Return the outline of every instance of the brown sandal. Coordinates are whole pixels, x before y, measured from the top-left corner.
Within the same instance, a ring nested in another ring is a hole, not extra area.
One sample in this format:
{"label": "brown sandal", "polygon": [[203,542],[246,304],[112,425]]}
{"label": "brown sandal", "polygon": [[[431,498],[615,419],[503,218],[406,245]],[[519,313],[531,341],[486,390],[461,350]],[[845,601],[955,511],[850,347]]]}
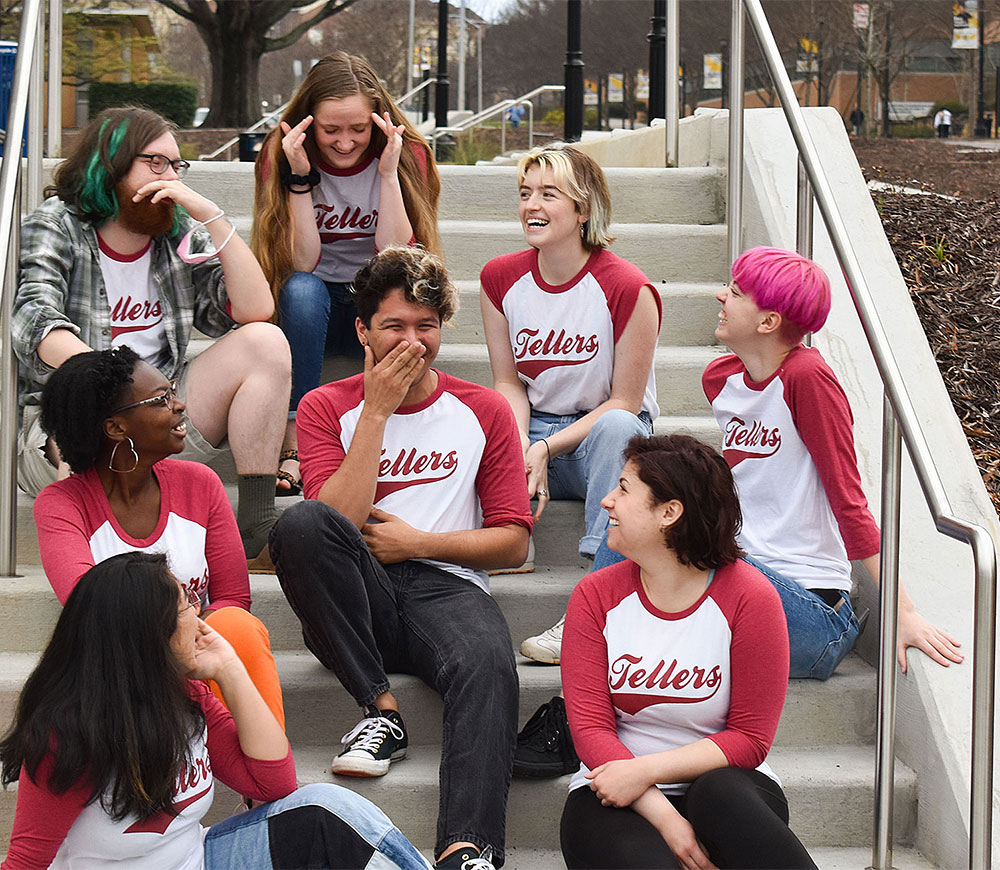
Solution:
{"label": "brown sandal", "polygon": [[[297,478],[290,473],[280,469],[276,473],[276,477],[280,480],[286,481],[290,486],[286,489],[276,485],[276,489],[275,493],[276,497],[293,496],[301,494],[302,488],[301,477]],[[279,467],[282,462],[290,460],[298,462],[299,458],[297,449],[288,449],[281,452],[279,456]]]}

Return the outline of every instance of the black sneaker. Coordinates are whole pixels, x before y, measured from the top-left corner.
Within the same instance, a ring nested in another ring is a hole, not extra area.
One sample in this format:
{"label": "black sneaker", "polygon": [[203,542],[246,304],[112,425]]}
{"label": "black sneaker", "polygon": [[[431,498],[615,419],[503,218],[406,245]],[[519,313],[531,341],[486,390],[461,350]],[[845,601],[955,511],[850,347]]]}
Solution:
{"label": "black sneaker", "polygon": [[480,852],[474,847],[466,847],[455,850],[445,859],[434,863],[435,870],[495,870],[492,860],[492,848],[488,846]]}
{"label": "black sneaker", "polygon": [[572,742],[563,697],[556,696],[536,710],[518,735],[513,770],[515,776],[530,778],[549,778],[577,772],[580,763]]}
{"label": "black sneaker", "polygon": [[346,748],[333,760],[331,771],[336,774],[373,777],[387,774],[391,762],[405,758],[408,742],[405,727],[400,714],[396,710],[382,711],[372,706],[366,710],[366,717],[340,740]]}

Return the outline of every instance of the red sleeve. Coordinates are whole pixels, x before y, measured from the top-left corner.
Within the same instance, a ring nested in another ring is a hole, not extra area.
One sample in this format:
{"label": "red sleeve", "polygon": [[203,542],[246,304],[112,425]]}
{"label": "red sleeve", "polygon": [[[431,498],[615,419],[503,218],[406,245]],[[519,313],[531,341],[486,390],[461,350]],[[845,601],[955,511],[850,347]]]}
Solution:
{"label": "red sleeve", "polygon": [[717,587],[711,594],[728,619],[731,632],[730,656],[731,684],[730,706],[725,729],[709,737],[724,753],[731,766],[753,769],[763,762],[773,741],[787,693],[789,666],[789,646],[785,614],[778,593],[759,571],[742,560],[719,569],[712,585]]}
{"label": "red sleeve", "polygon": [[714,360],[707,366],[702,376],[702,385],[704,393],[710,404],[712,404],[724,387],[727,380],[732,374],[744,370],[742,363],[733,353]]}
{"label": "red sleeve", "polygon": [[478,387],[468,397],[458,392],[459,397],[468,402],[484,431],[486,442],[476,477],[476,491],[480,501],[484,528],[518,525],[531,530],[533,524],[517,425],[510,406],[504,398],[493,390]]}
{"label": "red sleeve", "polygon": [[[64,604],[78,581],[94,564],[89,542],[91,531],[81,499],[69,492],[69,480],[46,486],[34,502],[33,508],[43,569],[60,603]],[[81,479],[76,479],[71,486],[81,494],[83,485]]]}
{"label": "red sleeve", "polygon": [[535,252],[531,250],[496,257],[487,262],[480,274],[480,283],[488,299],[501,314],[503,313],[503,300],[510,288],[518,279],[531,270]]}
{"label": "red sleeve", "polygon": [[191,682],[191,693],[205,712],[207,731],[207,746],[212,765],[213,774],[221,781],[243,796],[262,801],[272,801],[286,796],[296,789],[296,773],[291,748],[283,759],[271,761],[258,760],[245,755],[240,747],[236,725],[230,713],[202,682]]}
{"label": "red sleeve", "polygon": [[640,293],[645,286],[652,293],[657,306],[658,326],[662,323],[662,301],[658,292],[642,271],[631,263],[604,249],[594,264],[593,273],[604,291],[612,321],[614,342],[619,341],[634,311]]}
{"label": "red sleeve", "polygon": [[624,561],[587,576],[575,588],[569,601],[563,635],[561,672],[563,689],[573,742],[580,759],[590,769],[612,760],[632,758],[633,754],[618,738],[616,721],[608,681],[607,645],[604,635],[606,613],[627,591],[630,575],[637,568],[631,561]]}
{"label": "red sleeve", "polygon": [[785,399],[791,413],[793,421],[815,464],[827,498],[838,523],[840,533],[850,560],[858,560],[877,554],[880,549],[880,534],[861,485],[854,445],[852,412],[847,398],[833,371],[815,349],[798,348],[787,358],[782,377]]}
{"label": "red sleeve", "polygon": [[363,400],[363,374],[353,378],[322,386],[306,394],[300,402],[296,418],[296,425],[304,498],[315,499],[323,485],[343,462],[346,452],[341,441],[341,432],[339,400],[346,396],[352,398],[357,391],[357,404]]}
{"label": "red sleeve", "polygon": [[50,755],[43,759],[37,772],[37,782],[31,779],[23,767],[18,780],[16,809],[9,848],[6,859],[0,867],[4,870],[35,870],[49,866],[77,817],[88,803],[93,788],[82,784],[73,787],[63,794],[56,794],[38,783],[46,783],[53,769],[54,758]]}
{"label": "red sleeve", "polygon": [[208,516],[206,533],[205,554],[209,572],[209,604],[214,611],[231,605],[250,611],[251,597],[247,564],[233,510],[220,479],[212,468],[195,463],[177,463],[184,466],[187,487],[192,488],[191,495],[208,501]]}

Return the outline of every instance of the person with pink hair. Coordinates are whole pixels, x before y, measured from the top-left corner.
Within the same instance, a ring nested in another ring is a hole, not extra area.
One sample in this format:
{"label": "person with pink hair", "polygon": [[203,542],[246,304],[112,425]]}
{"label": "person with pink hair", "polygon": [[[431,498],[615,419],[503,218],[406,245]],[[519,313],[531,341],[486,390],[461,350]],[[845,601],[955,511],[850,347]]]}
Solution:
{"label": "person with pink hair", "polygon": [[[827,680],[853,646],[861,628],[851,602],[851,561],[860,560],[878,583],[880,534],[862,489],[853,440],[853,419],[849,402],[834,373],[817,349],[802,345],[803,337],[823,327],[830,309],[830,284],[819,265],[791,251],[761,246],[743,253],[732,266],[732,281],[716,295],[722,307],[715,335],[734,352],[712,362],[703,373],[703,387],[723,434],[723,452],[739,489],[744,524],[738,540],[749,561],[763,572],[778,590],[788,622],[792,676]],[[959,642],[919,615],[905,588],[900,584],[897,656],[902,671],[906,673],[906,647],[914,646],[943,666],[964,661]]]}

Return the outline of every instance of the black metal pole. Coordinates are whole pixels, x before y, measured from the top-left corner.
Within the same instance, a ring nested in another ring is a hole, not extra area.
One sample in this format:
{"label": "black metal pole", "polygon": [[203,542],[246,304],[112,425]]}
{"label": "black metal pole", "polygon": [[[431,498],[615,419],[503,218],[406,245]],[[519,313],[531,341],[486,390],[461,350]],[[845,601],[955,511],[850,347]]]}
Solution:
{"label": "black metal pole", "polygon": [[889,114],[889,92],[891,79],[890,74],[891,52],[891,4],[886,9],[885,61],[884,74],[883,79],[884,83],[882,99],[882,136],[888,138],[892,137]]}
{"label": "black metal pole", "polygon": [[980,0],[978,7],[978,79],[977,102],[977,119],[975,131],[975,136],[980,139],[989,135],[985,117],[984,74],[985,48],[985,0]]}
{"label": "black metal pole", "polygon": [[597,117],[597,129],[602,132],[605,129],[604,124],[604,111],[606,91],[605,77],[602,75],[597,78],[598,88]]}
{"label": "black metal pole", "polygon": [[581,41],[582,19],[582,0],[568,0],[567,9],[567,48],[564,69],[564,139],[569,142],[579,141],[582,135],[584,99],[583,78],[584,63],[582,59]]}
{"label": "black metal pole", "polygon": [[999,135],[1000,133],[1000,67],[997,67],[995,71],[995,94],[994,117],[994,125]]}
{"label": "black metal pole", "polygon": [[[430,87],[424,87],[422,94],[422,121],[425,122],[429,119],[430,95]],[[425,82],[430,78],[429,66],[422,66],[421,75],[421,80]]]}
{"label": "black metal pole", "polygon": [[449,87],[447,54],[448,34],[448,21],[449,3],[445,0],[439,0],[438,7],[438,63],[437,78],[435,88],[435,123],[437,127],[448,127],[448,120]]}
{"label": "black metal pole", "polygon": [[666,30],[666,0],[653,0],[653,14],[651,20],[651,30],[647,35],[649,46],[649,94],[647,112],[647,122],[655,117],[666,118],[665,65]]}

